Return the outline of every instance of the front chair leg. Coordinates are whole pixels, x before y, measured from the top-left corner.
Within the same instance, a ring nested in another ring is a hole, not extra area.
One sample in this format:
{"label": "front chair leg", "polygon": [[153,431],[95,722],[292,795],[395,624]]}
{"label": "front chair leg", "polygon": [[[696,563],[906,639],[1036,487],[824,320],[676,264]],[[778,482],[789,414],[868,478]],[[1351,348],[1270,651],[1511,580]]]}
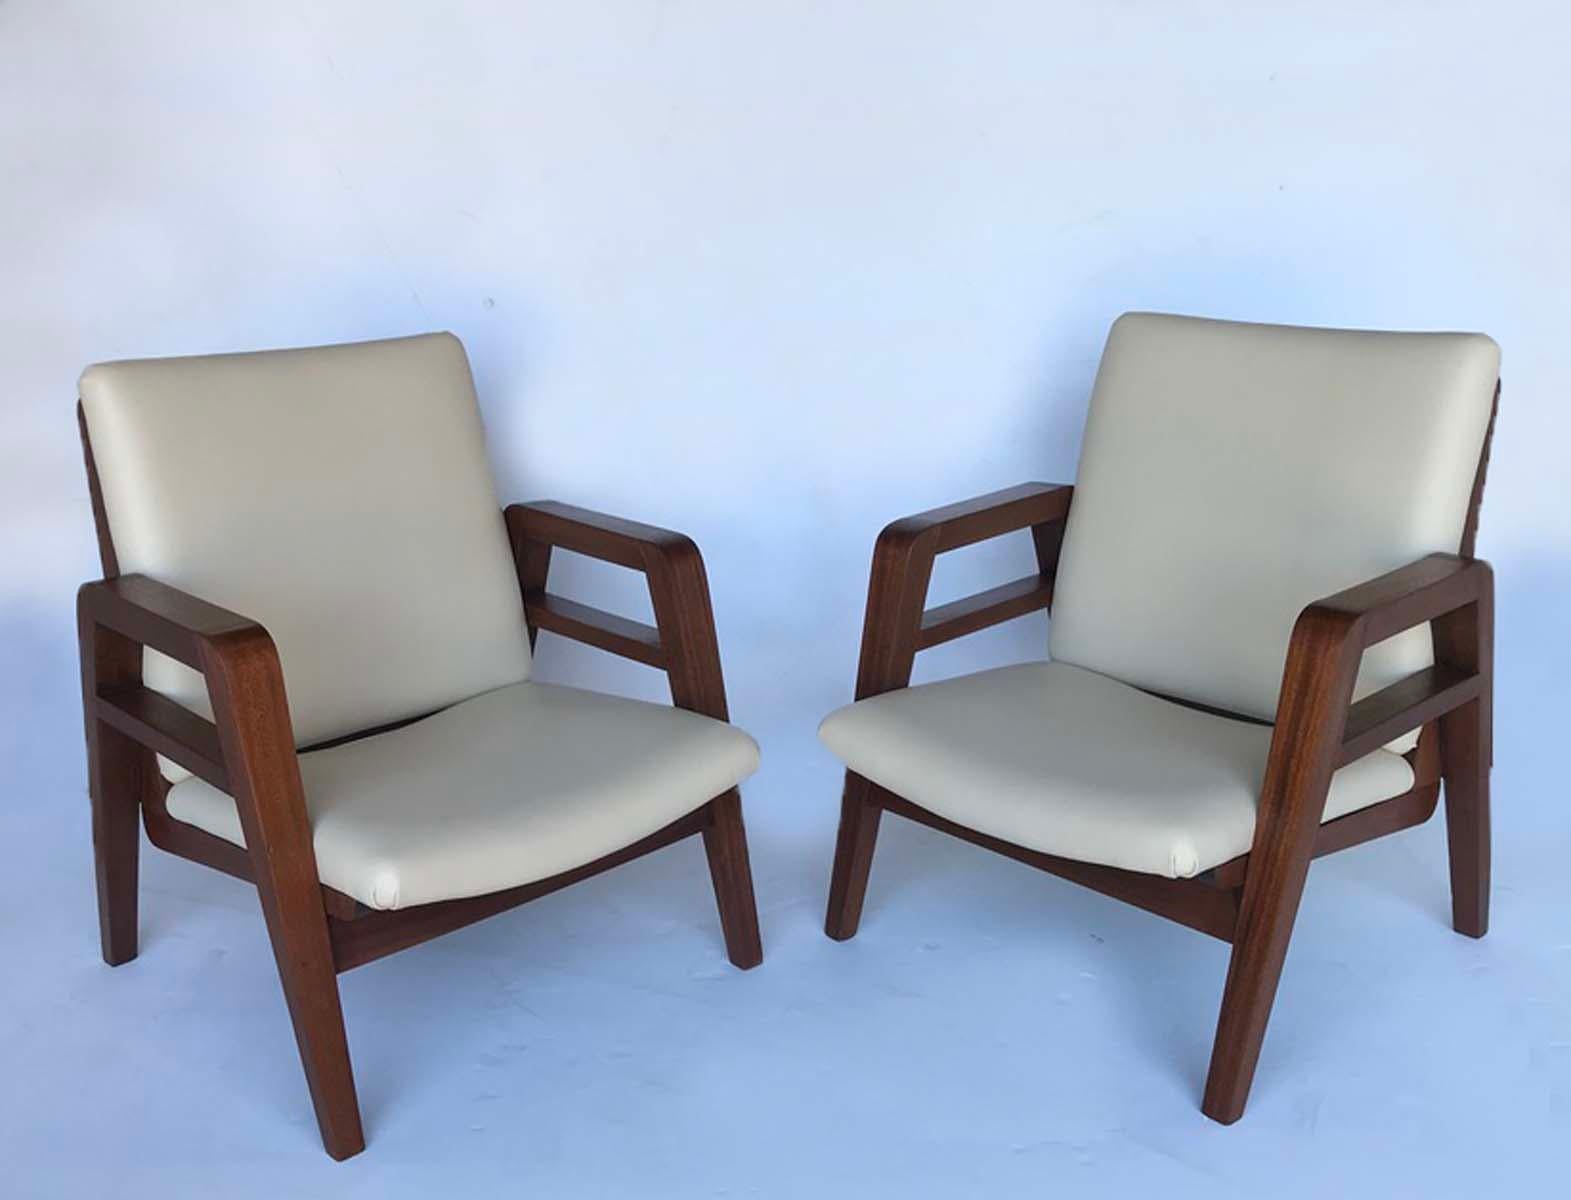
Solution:
{"label": "front chair leg", "polygon": [[287,905],[269,904],[264,892],[264,910],[284,992],[324,1147],[332,1158],[342,1160],[361,1152],[365,1146],[325,913],[318,904],[315,913],[286,913]]}
{"label": "front chair leg", "polygon": [[1266,876],[1247,889],[1235,936],[1202,1106],[1204,1114],[1219,1123],[1232,1124],[1243,1116],[1307,876],[1308,856],[1279,854],[1258,863],[1252,861],[1250,870],[1260,870]]}
{"label": "front chair leg", "polygon": [[825,925],[825,933],[834,940],[846,940],[854,936],[858,929],[866,893],[882,810],[872,797],[873,783],[856,773],[847,771]]}
{"label": "front chair leg", "polygon": [[328,926],[280,665],[271,638],[257,626],[203,644],[204,670],[257,887],[325,1150],[339,1161],[363,1151],[365,1143],[349,1056]]}
{"label": "front chair leg", "polygon": [[136,958],[138,951],[139,810],[143,773],[151,768],[150,755],[125,734],[93,719],[89,750],[89,787],[92,811],[92,829],[102,956],[106,963],[115,967]]}
{"label": "front chair leg", "polygon": [[713,820],[702,832],[728,956],[735,966],[745,971],[762,963],[763,955],[747,843],[738,788],[734,788],[709,803]]}
{"label": "front chair leg", "polygon": [[1489,918],[1491,858],[1489,774],[1487,749],[1486,708],[1482,700],[1475,700],[1440,718],[1440,734],[1454,929],[1467,936],[1481,938],[1487,933]]}

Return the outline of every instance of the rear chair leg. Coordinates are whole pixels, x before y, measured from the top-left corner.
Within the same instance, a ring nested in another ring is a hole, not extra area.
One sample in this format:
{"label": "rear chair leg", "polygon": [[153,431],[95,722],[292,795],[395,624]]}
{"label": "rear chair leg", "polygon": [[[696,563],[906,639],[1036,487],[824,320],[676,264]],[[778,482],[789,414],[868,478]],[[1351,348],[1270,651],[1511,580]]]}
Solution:
{"label": "rear chair leg", "polygon": [[738,969],[749,970],[762,962],[763,954],[739,791],[734,788],[709,803],[713,820],[702,832],[728,956]]}
{"label": "rear chair leg", "polygon": [[834,940],[847,940],[857,933],[865,898],[882,809],[873,799],[871,782],[853,772],[847,771],[825,925],[825,933]]}

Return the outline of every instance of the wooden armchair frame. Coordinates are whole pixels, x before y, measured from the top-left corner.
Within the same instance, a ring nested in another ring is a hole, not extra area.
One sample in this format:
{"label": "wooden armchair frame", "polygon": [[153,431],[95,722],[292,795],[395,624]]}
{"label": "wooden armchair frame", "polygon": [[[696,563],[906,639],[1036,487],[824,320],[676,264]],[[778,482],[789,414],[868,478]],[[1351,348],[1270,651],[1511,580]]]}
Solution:
{"label": "wooden armchair frame", "polygon": [[[1311,859],[1424,823],[1433,815],[1444,782],[1455,930],[1475,938],[1487,932],[1490,864],[1488,774],[1491,761],[1493,642],[1492,569],[1472,556],[1494,419],[1491,415],[1458,555],[1435,554],[1306,606],[1292,630],[1251,851],[1190,879],[1174,879],[1055,857],[997,839],[937,815],[847,770],[826,918],[828,937],[848,940],[859,926],[881,814],[890,811],[1229,942],[1233,947],[1201,1110],[1220,1123],[1233,1123],[1243,1114]],[[917,651],[1050,606],[1072,486],[1029,483],[895,521],[880,534],[874,553],[856,690],[858,700],[908,686]],[[1033,575],[939,607],[924,608],[935,557],[943,552],[1025,528],[1033,533],[1038,569]],[[1422,730],[1417,748],[1409,753],[1416,781],[1408,792],[1326,823],[1321,819],[1334,770],[1415,729]],[[1355,702],[1351,696],[1365,648],[1426,621],[1432,624],[1435,664]]]}
{"label": "wooden armchair frame", "polygon": [[[762,951],[739,793],[735,787],[636,843],[562,874],[487,895],[378,912],[320,883],[280,663],[272,638],[259,623],[141,575],[120,575],[84,421],[81,428],[104,577],[80,588],[77,607],[102,953],[106,963],[117,966],[137,956],[138,813],[153,846],[253,883],[258,891],[325,1148],[338,1160],[365,1148],[336,979],[336,974],[514,907],[701,832],[730,961],[743,970],[761,963]],[[546,502],[511,505],[504,511],[532,644],[542,628],[662,669],[676,706],[727,722],[725,690],[704,565],[695,542],[683,535],[566,505]],[[552,548],[557,546],[644,572],[657,624],[650,627],[545,591]],[[163,755],[235,798],[246,844],[244,849],[169,816],[155,754]],[[211,722],[142,685],[143,647],[159,651],[203,673],[215,718]],[[323,745],[369,736],[411,723],[404,720]]]}

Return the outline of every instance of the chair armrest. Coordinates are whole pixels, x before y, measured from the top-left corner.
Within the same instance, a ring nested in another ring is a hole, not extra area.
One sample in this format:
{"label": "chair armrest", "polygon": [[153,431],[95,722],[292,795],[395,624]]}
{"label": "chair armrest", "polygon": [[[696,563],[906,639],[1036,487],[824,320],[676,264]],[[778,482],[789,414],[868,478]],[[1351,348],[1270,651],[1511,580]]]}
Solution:
{"label": "chair armrest", "polygon": [[[684,534],[557,502],[541,501],[509,505],[504,511],[532,640],[542,628],[666,671],[674,705],[721,720],[729,718],[706,570],[696,542]],[[545,591],[552,547],[558,547],[637,570],[646,576],[656,621],[653,627]]]}
{"label": "chair armrest", "polygon": [[[1436,553],[1312,603],[1301,613],[1291,638],[1277,723],[1283,720],[1281,705],[1308,676],[1310,660],[1351,659],[1352,678],[1338,681],[1349,693],[1333,714],[1341,728],[1337,767],[1472,700],[1488,687],[1492,652],[1493,575],[1486,561]],[[1425,622],[1434,622],[1436,665],[1408,676],[1354,703],[1350,692],[1364,649]]]}
{"label": "chair armrest", "polygon": [[[1305,853],[1319,823],[1332,772],[1391,740],[1476,700],[1488,706],[1492,698],[1493,574],[1486,561],[1437,553],[1308,605],[1300,614],[1290,639],[1273,735],[1262,788],[1252,857],[1293,846]],[[1408,676],[1354,703],[1352,695],[1364,651],[1371,645],[1426,622],[1432,622],[1436,665]],[[1487,719],[1482,752],[1488,761]]]}
{"label": "chair armrest", "polygon": [[[908,686],[915,652],[1036,610],[1049,608],[1063,532],[1073,493],[1070,485],[1027,483],[896,520],[885,528],[875,544],[855,698],[859,699]],[[1038,565],[1038,573],[924,612],[934,558],[938,554],[1028,527],[1032,531]]]}
{"label": "chair armrest", "polygon": [[[150,647],[204,674],[212,698],[212,670],[240,657],[267,657],[282,689],[281,673],[270,637],[259,623],[147,576],[133,574],[85,584],[78,591],[78,617],[88,717],[102,720],[143,746],[169,758],[225,792],[231,790],[231,779],[218,725],[141,684],[141,649]],[[215,715],[223,716],[214,700]]]}
{"label": "chair armrest", "polygon": [[[280,661],[273,639],[259,623],[146,576],[128,575],[84,585],[77,594],[86,717],[117,729],[143,747],[165,755],[234,797],[257,882],[287,878],[317,883],[316,864]],[[215,719],[211,722],[142,685],[142,647],[153,648],[202,672]]]}
{"label": "chair armrest", "polygon": [[265,633],[259,623],[144,575],[133,574],[84,584],[78,591],[78,612],[93,622],[173,658],[197,670],[203,670],[202,648],[208,643],[251,632]]}

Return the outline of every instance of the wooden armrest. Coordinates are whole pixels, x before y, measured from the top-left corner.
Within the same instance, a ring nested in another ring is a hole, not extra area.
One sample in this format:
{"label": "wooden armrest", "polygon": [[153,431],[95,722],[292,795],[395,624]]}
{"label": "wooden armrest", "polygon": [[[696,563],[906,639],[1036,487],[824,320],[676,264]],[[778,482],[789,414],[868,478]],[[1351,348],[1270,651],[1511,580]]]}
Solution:
{"label": "wooden armrest", "polygon": [[199,671],[203,669],[202,651],[204,644],[238,635],[264,633],[259,623],[144,575],[135,574],[84,584],[78,591],[78,615],[178,660]]}
{"label": "wooden armrest", "polygon": [[[77,596],[84,699],[90,746],[97,742],[99,724],[112,727],[138,745],[171,758],[235,799],[251,864],[265,907],[296,903],[302,894],[320,905],[319,883],[280,659],[270,634],[257,622],[143,575],[127,575],[83,585]],[[142,685],[142,648],[153,648],[202,672],[216,720],[210,721]],[[279,883],[288,878],[304,888],[291,899],[279,897]]]}
{"label": "wooden armrest", "polygon": [[1306,610],[1346,625],[1350,636],[1357,636],[1365,647],[1477,601],[1484,591],[1492,592],[1492,570],[1485,561],[1448,554],[1433,554],[1312,603]]}
{"label": "wooden armrest", "polygon": [[[1074,488],[1033,481],[896,520],[882,531],[875,546],[855,698],[861,699],[908,685],[915,652],[1049,606],[1063,532]],[[924,612],[934,558],[937,554],[1022,529],[1032,530],[1038,564],[1038,573]]]}
{"label": "wooden armrest", "polygon": [[[1434,554],[1309,604],[1299,616],[1290,641],[1277,719],[1281,727],[1289,706],[1312,690],[1322,691],[1322,720],[1341,731],[1335,758],[1338,767],[1476,698],[1488,686],[1493,590],[1492,570],[1485,561],[1446,554]],[[1426,622],[1434,622],[1436,665],[1400,680],[1353,704],[1350,698],[1362,654],[1370,646]],[[1334,684],[1326,672],[1336,671]]]}
{"label": "wooden armrest", "polygon": [[[96,671],[93,695],[86,698],[92,714],[148,748],[172,760],[224,791],[231,789],[218,725],[141,685],[140,649],[148,646],[197,670],[210,680],[213,670],[245,659],[268,658],[282,680],[271,638],[259,623],[147,576],[132,574],[85,584],[78,591],[78,612],[83,654],[102,658],[106,653],[119,664],[117,671]],[[120,648],[100,647],[105,635],[123,640]]]}
{"label": "wooden armrest", "polygon": [[664,555],[697,554],[697,548],[691,538],[677,532],[554,501],[537,501],[507,506],[505,516],[510,532],[525,539],[562,548],[639,570],[647,570],[650,558]]}
{"label": "wooden armrest", "polygon": [[[667,671],[674,704],[721,720],[729,719],[716,633],[703,559],[695,542],[685,534],[553,501],[510,505],[504,510],[531,636],[541,628]],[[552,547],[558,547],[641,571],[646,575],[656,620],[653,627],[545,591]]]}
{"label": "wooden armrest", "polygon": [[[1492,693],[1493,575],[1485,561],[1437,553],[1308,605],[1299,616],[1290,639],[1251,856],[1280,855],[1290,846],[1303,860],[1321,817],[1332,772],[1410,731],[1477,701],[1488,709]],[[1351,698],[1365,648],[1428,621],[1432,627],[1436,665],[1406,677],[1354,703]],[[1490,758],[1487,712],[1479,720],[1482,758]]]}
{"label": "wooden armrest", "polygon": [[935,552],[940,553],[1021,529],[1063,520],[1067,515],[1073,491],[1072,486],[1029,482],[898,519],[885,528],[879,541],[907,539],[929,534],[935,535]]}
{"label": "wooden armrest", "polygon": [[[1318,645],[1323,656],[1352,659],[1354,674],[1364,649],[1424,622],[1434,622],[1436,665],[1408,676],[1344,708],[1336,766],[1343,765],[1475,699],[1490,686],[1493,573],[1486,561],[1447,554],[1433,554],[1308,605],[1294,630],[1295,643],[1301,636]],[[1284,678],[1284,700],[1290,679]],[[1289,664],[1295,659],[1290,645]]]}

